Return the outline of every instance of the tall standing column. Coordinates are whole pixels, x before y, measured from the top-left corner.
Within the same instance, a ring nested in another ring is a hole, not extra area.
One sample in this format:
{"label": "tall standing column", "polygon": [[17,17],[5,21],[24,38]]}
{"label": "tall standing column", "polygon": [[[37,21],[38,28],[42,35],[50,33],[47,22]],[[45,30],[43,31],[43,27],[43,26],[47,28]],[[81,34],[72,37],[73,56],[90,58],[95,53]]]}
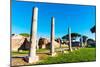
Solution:
{"label": "tall standing column", "polygon": [[39,49],[38,43],[39,41],[37,39],[36,44],[36,49]]}
{"label": "tall standing column", "polygon": [[80,39],[81,47],[83,47],[83,39],[82,34]]}
{"label": "tall standing column", "polygon": [[87,44],[87,39],[86,37],[85,43],[85,47],[89,46]]}
{"label": "tall standing column", "polygon": [[68,30],[69,38],[69,50],[72,51],[72,47],[71,38],[71,28],[69,26]]}
{"label": "tall standing column", "polygon": [[55,56],[56,54],[54,48],[55,50],[54,45],[54,40],[55,42],[54,37],[54,28],[55,18],[53,16],[51,19],[51,51],[50,52],[52,56]]}
{"label": "tall standing column", "polygon": [[37,25],[38,13],[38,8],[36,7],[34,7],[33,11],[34,15],[32,15],[33,19],[32,17],[32,29],[31,42],[30,50],[29,59],[29,63],[32,63],[38,61],[39,57],[38,59],[38,56],[36,56],[36,48],[37,42],[36,44],[37,36]]}

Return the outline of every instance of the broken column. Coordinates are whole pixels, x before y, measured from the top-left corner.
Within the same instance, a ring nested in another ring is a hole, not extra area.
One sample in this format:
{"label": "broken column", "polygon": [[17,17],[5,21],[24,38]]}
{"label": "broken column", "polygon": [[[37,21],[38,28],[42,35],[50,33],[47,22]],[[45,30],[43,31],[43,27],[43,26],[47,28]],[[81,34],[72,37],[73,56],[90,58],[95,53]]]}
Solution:
{"label": "broken column", "polygon": [[69,26],[68,30],[69,40],[69,51],[72,51],[72,47],[71,36],[71,28]]}
{"label": "broken column", "polygon": [[54,28],[55,18],[53,16],[51,19],[51,51],[50,52],[52,56],[55,56],[56,54],[54,48],[55,50],[54,45],[55,40],[54,37]]}
{"label": "broken column", "polygon": [[36,48],[37,42],[36,44],[37,36],[37,25],[38,13],[38,8],[36,7],[34,7],[33,11],[34,15],[32,15],[32,30],[31,41],[30,52],[29,57],[29,61],[27,62],[31,63],[35,62],[39,60],[39,58],[40,57],[36,56]]}

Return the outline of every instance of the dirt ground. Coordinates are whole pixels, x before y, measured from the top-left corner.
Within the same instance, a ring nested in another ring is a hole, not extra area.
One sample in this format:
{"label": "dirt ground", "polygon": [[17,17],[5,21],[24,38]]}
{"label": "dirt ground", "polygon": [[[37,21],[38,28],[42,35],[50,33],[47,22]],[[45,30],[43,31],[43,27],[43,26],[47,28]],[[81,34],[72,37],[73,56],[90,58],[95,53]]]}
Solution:
{"label": "dirt ground", "polygon": [[[30,63],[27,62],[22,59],[24,59],[24,55],[23,57],[12,57],[11,60],[11,66],[14,67],[18,67],[19,65],[23,66],[24,65],[30,65]],[[39,61],[43,60],[44,59],[49,56],[47,53],[40,53],[42,54],[37,54],[38,57],[39,55]],[[32,63],[32,64],[36,64],[37,63]]]}

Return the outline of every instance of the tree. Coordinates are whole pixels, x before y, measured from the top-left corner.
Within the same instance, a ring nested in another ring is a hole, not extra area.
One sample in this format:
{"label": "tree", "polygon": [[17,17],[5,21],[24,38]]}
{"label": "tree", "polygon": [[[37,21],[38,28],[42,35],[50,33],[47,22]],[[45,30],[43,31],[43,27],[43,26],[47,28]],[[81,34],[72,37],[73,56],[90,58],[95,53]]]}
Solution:
{"label": "tree", "polygon": [[[71,36],[72,40],[76,40],[76,38],[82,36],[78,33],[71,33]],[[62,39],[64,39],[68,40],[69,38],[68,34],[62,37]]]}
{"label": "tree", "polygon": [[96,43],[94,39],[89,38],[87,41],[88,46],[91,45],[91,47],[96,47]]}
{"label": "tree", "polygon": [[93,33],[97,32],[96,31],[96,26],[94,26],[89,30]]}
{"label": "tree", "polygon": [[24,37],[29,37],[31,35],[27,33],[21,33],[18,35],[26,36]]}

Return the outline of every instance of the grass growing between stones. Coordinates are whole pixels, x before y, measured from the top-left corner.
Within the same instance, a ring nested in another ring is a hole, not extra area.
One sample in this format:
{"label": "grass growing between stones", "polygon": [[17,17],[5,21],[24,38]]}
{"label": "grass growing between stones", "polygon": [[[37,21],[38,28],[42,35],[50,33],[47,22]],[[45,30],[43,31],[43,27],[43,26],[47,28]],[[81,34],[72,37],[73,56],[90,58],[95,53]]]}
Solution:
{"label": "grass growing between stones", "polygon": [[58,52],[58,56],[54,57],[50,57],[50,56],[37,64],[50,64],[63,63],[67,63],[80,62],[84,62],[95,61],[96,59],[96,49],[94,48],[81,48],[81,49],[71,52],[67,53],[69,54],[65,54],[61,53],[63,54],[59,53]]}

